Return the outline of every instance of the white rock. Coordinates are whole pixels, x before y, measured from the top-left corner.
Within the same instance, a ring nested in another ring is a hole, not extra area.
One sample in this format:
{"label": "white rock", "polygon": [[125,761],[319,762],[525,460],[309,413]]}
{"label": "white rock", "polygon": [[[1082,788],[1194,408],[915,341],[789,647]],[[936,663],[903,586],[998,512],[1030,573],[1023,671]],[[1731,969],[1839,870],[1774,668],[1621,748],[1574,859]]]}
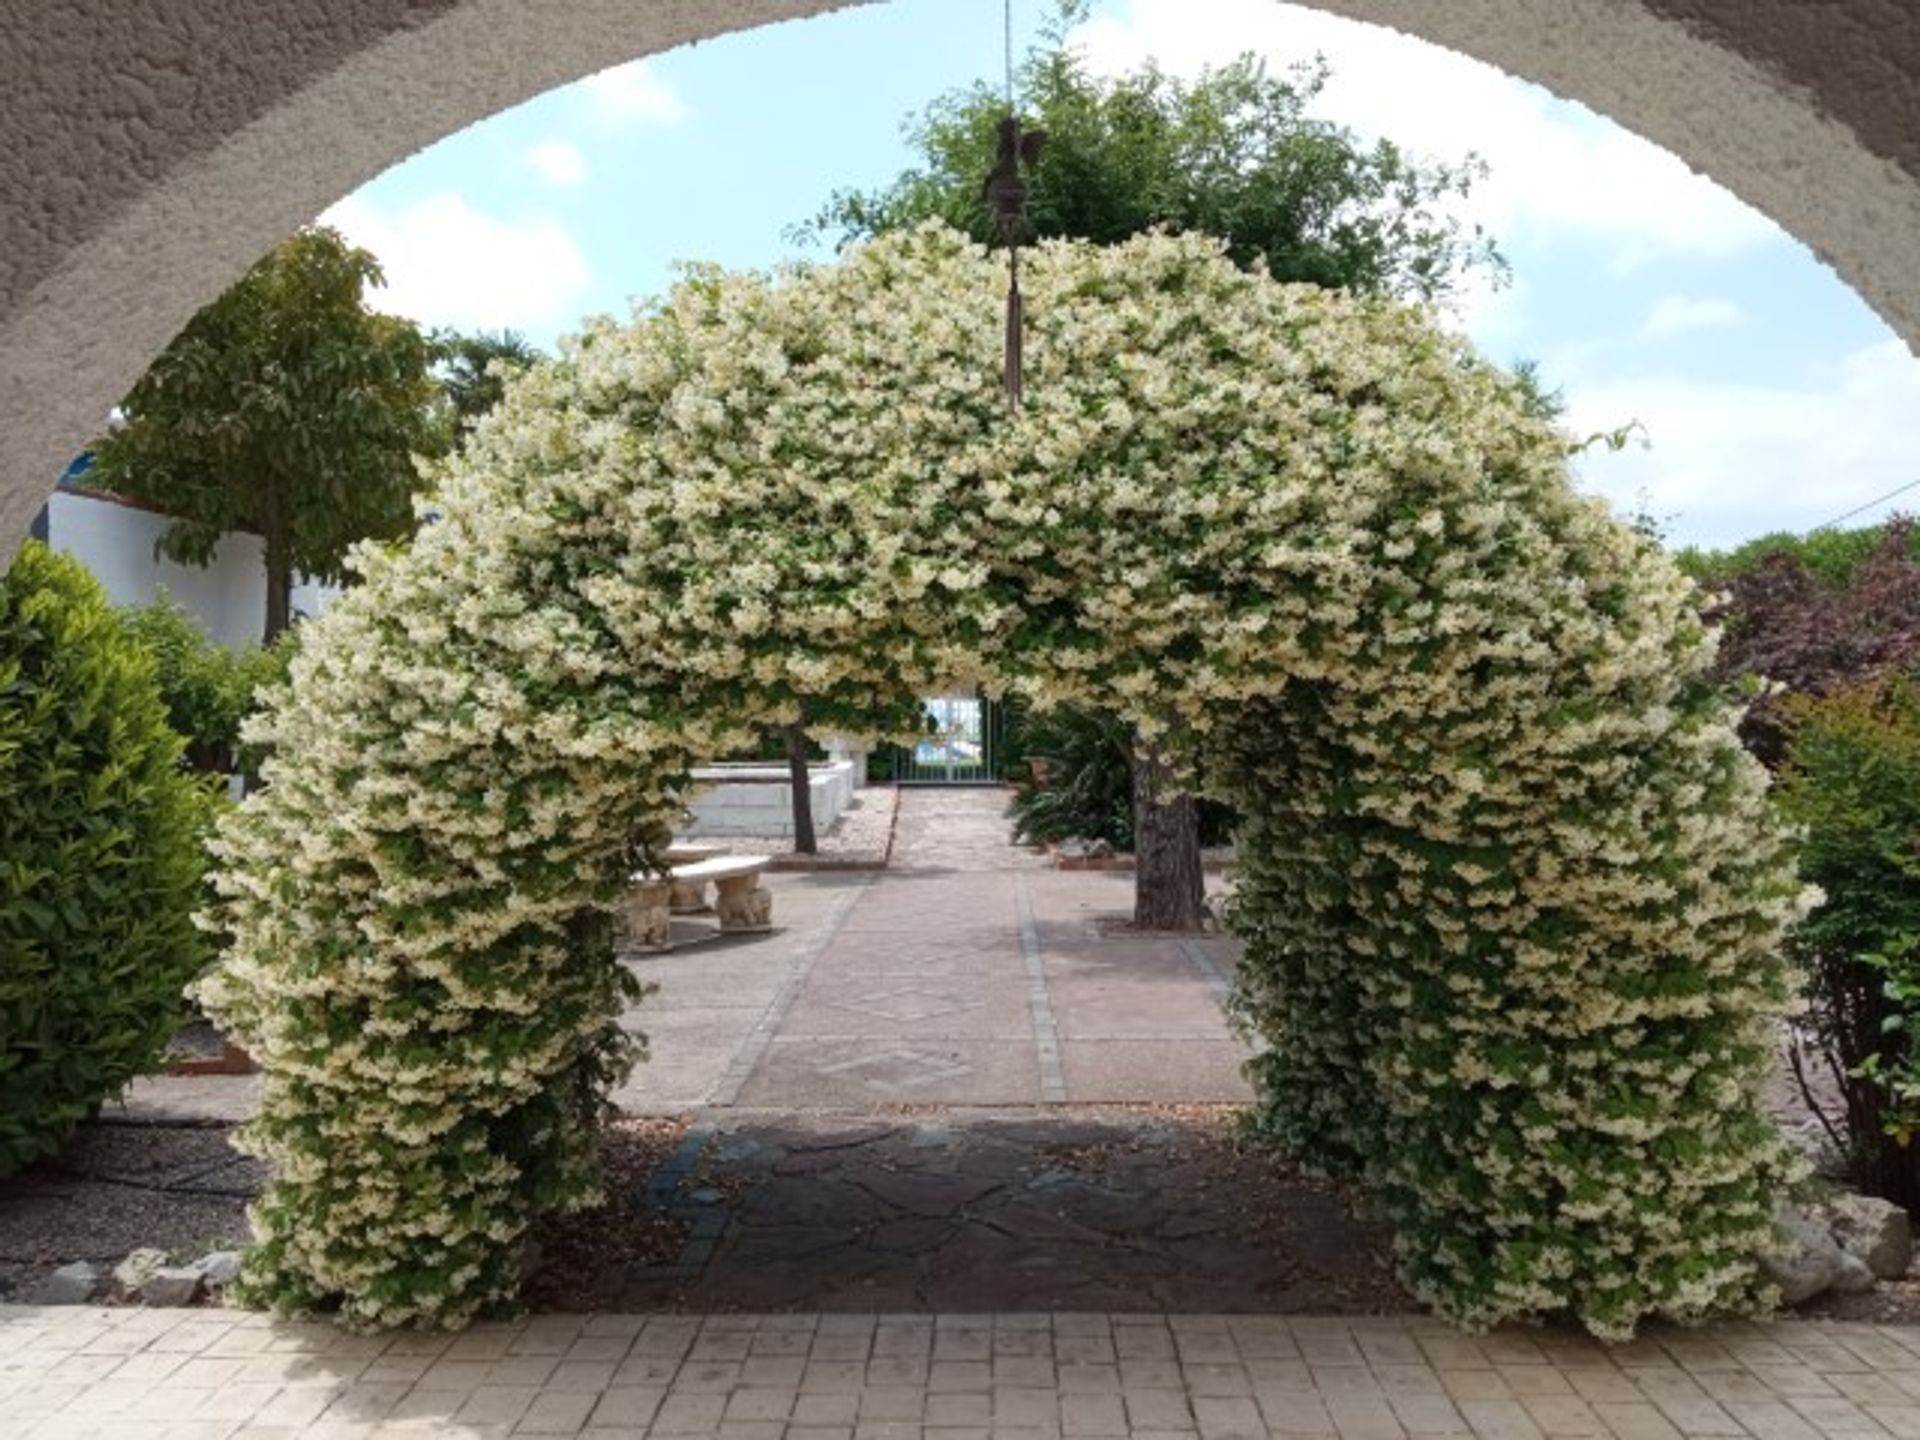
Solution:
{"label": "white rock", "polygon": [[45,1279],[33,1296],[34,1303],[49,1305],[78,1305],[90,1302],[102,1287],[105,1276],[99,1267],[89,1262],[76,1262],[58,1268]]}
{"label": "white rock", "polygon": [[1864,1263],[1873,1275],[1881,1279],[1903,1278],[1913,1263],[1913,1245],[1909,1215],[1904,1209],[1886,1200],[1854,1194],[1841,1194],[1829,1204],[1833,1234],[1844,1250]]}
{"label": "white rock", "polygon": [[112,1274],[116,1286],[125,1294],[131,1296],[139,1293],[150,1276],[167,1264],[166,1252],[150,1248],[140,1248],[132,1251],[114,1267]]}
{"label": "white rock", "polygon": [[1826,1291],[1841,1274],[1843,1253],[1826,1227],[1798,1212],[1783,1208],[1776,1222],[1783,1241],[1781,1253],[1762,1255],[1760,1264],[1763,1274],[1779,1288],[1782,1305],[1797,1305]]}
{"label": "white rock", "polygon": [[209,1288],[222,1289],[229,1285],[238,1277],[242,1263],[241,1252],[230,1250],[222,1250],[208,1253],[195,1262],[192,1268],[198,1271]]}
{"label": "white rock", "polygon": [[139,1289],[143,1303],[155,1306],[182,1306],[191,1304],[201,1293],[204,1282],[203,1274],[193,1266],[163,1266],[153,1271]]}
{"label": "white rock", "polygon": [[1872,1290],[1877,1283],[1875,1275],[1865,1262],[1853,1254],[1842,1251],[1838,1270],[1831,1286],[1833,1292],[1843,1294],[1859,1294]]}

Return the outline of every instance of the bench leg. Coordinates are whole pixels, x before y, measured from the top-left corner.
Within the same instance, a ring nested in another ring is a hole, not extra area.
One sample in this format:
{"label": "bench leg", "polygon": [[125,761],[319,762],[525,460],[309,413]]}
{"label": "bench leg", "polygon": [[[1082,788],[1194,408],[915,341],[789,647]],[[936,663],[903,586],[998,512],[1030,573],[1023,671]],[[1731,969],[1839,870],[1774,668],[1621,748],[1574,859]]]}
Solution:
{"label": "bench leg", "polygon": [[669,906],[674,913],[704,913],[709,909],[705,895],[705,882],[699,881],[684,882],[676,881],[671,884]]}
{"label": "bench leg", "polygon": [[664,951],[671,946],[671,925],[669,903],[670,887],[664,883],[651,883],[635,886],[629,890],[623,907],[626,941],[634,948],[651,951]]}
{"label": "bench leg", "polygon": [[717,881],[716,908],[721,932],[767,930],[771,923],[772,895],[758,885],[758,877],[749,875]]}

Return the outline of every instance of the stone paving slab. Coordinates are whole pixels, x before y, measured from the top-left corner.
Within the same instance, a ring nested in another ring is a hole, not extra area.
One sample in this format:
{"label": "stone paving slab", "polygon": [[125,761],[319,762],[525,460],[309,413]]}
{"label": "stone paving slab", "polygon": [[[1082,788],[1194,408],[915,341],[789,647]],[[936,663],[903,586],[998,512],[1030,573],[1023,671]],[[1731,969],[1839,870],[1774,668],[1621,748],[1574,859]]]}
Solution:
{"label": "stone paving slab", "polygon": [[858,1108],[884,1102],[924,1104],[1018,1104],[1041,1100],[1038,1062],[1030,1039],[862,1037],[802,1035],[784,1037],[771,1045],[737,1098],[740,1105]]}
{"label": "stone paving slab", "polygon": [[959,935],[917,928],[902,930],[876,930],[855,928],[860,916],[856,911],[842,927],[833,947],[833,970],[842,976],[950,974],[957,970],[971,978],[986,979],[1024,974],[1018,951],[1018,925],[1012,922],[990,927],[972,926]]}
{"label": "stone paving slab", "polygon": [[[1056,872],[1010,841],[1005,792],[995,789],[906,790],[900,800],[894,869],[831,907],[797,885],[776,894],[776,916],[804,896],[812,906],[776,965],[786,976],[764,1018],[737,1032],[734,1057],[723,1063],[710,1053],[729,1042],[725,1027],[704,1011],[697,1033],[674,1014],[677,1005],[696,1004],[726,972],[727,957],[716,956],[699,971],[703,980],[673,979],[631,1018],[636,1028],[655,1035],[660,1075],[639,1073],[617,1099],[628,1108],[651,1111],[689,1102],[706,1076],[705,1103],[861,1108],[880,1103],[1238,1102],[1252,1095],[1239,1067],[1248,1052],[1227,1028],[1218,981],[1232,966],[1231,950],[1200,939],[1219,960],[1210,973],[1179,938],[1107,933],[1105,922],[1124,918],[1132,877]],[[706,1048],[696,1057],[683,1038]]]}
{"label": "stone paving slab", "polygon": [[1132,1103],[1146,1089],[1161,1103],[1216,1103],[1224,1099],[1250,1098],[1250,1088],[1242,1070],[1248,1052],[1236,1041],[1218,1038],[1120,1036],[1093,1040],[1063,1039],[1060,1048],[1067,1092],[1075,1103]]}
{"label": "stone paving slab", "polygon": [[1610,1347],[1555,1329],[1466,1337],[1430,1320],[1044,1312],[987,1314],[549,1315],[446,1335],[409,1332],[366,1336],[224,1311],[0,1307],[0,1425],[11,1440],[107,1440],[384,1440],[388,1437],[588,1436],[601,1440],[1045,1440],[1104,1436],[1204,1440],[1412,1440],[1422,1437],[1533,1440],[1908,1440],[1920,1434],[1920,1330],[1831,1323],[1744,1324],[1651,1334],[1629,1346]]}
{"label": "stone paving slab", "polygon": [[867,1036],[877,1038],[994,1038],[1022,1032],[1027,1021],[1024,985],[1017,991],[1011,983],[983,984],[979,976],[900,977],[891,974],[825,981],[817,980],[789,1010],[778,1033],[783,1038]]}
{"label": "stone paving slab", "polygon": [[1392,1314],[1412,1307],[1391,1272],[1388,1228],[1356,1212],[1342,1190],[1292,1171],[1270,1153],[1243,1145],[1226,1107],[1025,1106],[808,1113],[779,1108],[726,1111],[681,1145],[692,1152],[672,1185],[615,1200],[627,1211],[664,1210],[700,1230],[677,1263],[654,1268],[602,1266],[569,1293],[572,1308],[714,1311],[843,1310],[957,1311],[1073,1309]]}

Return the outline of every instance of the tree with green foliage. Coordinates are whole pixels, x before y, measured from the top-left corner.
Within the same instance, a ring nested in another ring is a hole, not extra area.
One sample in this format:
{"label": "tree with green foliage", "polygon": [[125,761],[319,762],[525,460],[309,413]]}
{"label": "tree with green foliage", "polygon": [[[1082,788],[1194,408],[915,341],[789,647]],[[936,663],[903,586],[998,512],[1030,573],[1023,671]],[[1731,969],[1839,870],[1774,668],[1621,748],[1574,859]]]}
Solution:
{"label": "tree with green foliage", "polygon": [[[1504,263],[1490,239],[1448,212],[1483,172],[1480,163],[1424,164],[1385,140],[1368,145],[1350,130],[1309,114],[1331,73],[1322,59],[1275,74],[1251,54],[1187,81],[1150,66],[1117,78],[1095,76],[1064,39],[1087,12],[1086,0],[1062,0],[1041,41],[1016,72],[1015,106],[1025,125],[1044,130],[1048,139],[1031,176],[1027,212],[1031,238],[1069,237],[1112,245],[1152,228],[1212,234],[1243,268],[1262,264],[1275,279],[1418,299],[1444,299],[1475,269],[1504,276]],[[985,244],[1001,243],[980,188],[993,159],[1006,100],[999,88],[982,82],[939,96],[906,127],[918,163],[876,191],[838,191],[799,233],[847,243],[938,217]]]}
{"label": "tree with green foliage", "polygon": [[1853,529],[1819,529],[1803,535],[1792,532],[1772,532],[1723,551],[1687,545],[1673,555],[1680,568],[1705,587],[1718,588],[1760,568],[1773,556],[1791,557],[1823,589],[1849,586],[1864,562],[1883,548],[1884,536],[1898,526],[1910,558],[1920,562],[1920,527],[1903,523],[1904,517],[1896,516],[1887,522]]}
{"label": "tree with green foliage", "polygon": [[[1440,165],[1417,161],[1389,141],[1367,144],[1351,131],[1309,113],[1330,75],[1322,59],[1275,74],[1251,54],[1186,81],[1151,66],[1113,79],[1094,75],[1066,43],[1067,32],[1087,14],[1086,0],[1060,0],[1052,20],[1017,71],[1014,104],[1025,126],[1045,131],[1046,141],[1030,177],[1027,213],[1029,239],[1074,238],[1111,246],[1154,228],[1214,235],[1242,268],[1261,267],[1278,280],[1424,300],[1444,300],[1472,270],[1504,278],[1504,263],[1489,238],[1448,211],[1483,172],[1477,160]],[[1006,99],[1001,90],[982,82],[938,96],[906,129],[918,163],[875,191],[837,191],[800,233],[844,244],[937,218],[991,246],[1003,240],[983,197],[982,182],[994,162]],[[1146,929],[1195,930],[1204,919],[1199,807],[1179,772],[1178,755],[1135,740],[1130,774],[1136,859],[1135,924]],[[1537,413],[1551,418],[1561,403],[1529,366],[1518,376]],[[1080,787],[1104,793],[1118,776]]]}
{"label": "tree with green foliage", "polygon": [[1121,851],[1131,850],[1134,837],[1130,764],[1131,730],[1116,716],[1063,708],[1021,717],[1020,738],[1032,774],[1017,787],[1010,807],[1016,841],[1031,844],[1056,844],[1070,839],[1101,840]]}
{"label": "tree with green foliage", "polygon": [[52,1152],[77,1122],[158,1060],[180,1015],[183,987],[211,954],[190,918],[200,896],[208,797],[179,762],[183,743],[170,727],[149,657],[80,562],[30,542],[0,580],[0,1177]]}
{"label": "tree with green foliage", "polygon": [[432,338],[436,359],[436,377],[450,411],[456,441],[463,438],[477,420],[497,406],[504,393],[507,378],[546,358],[540,349],[515,330],[463,332],[448,329],[436,331]]}
{"label": "tree with green foliage", "polygon": [[364,290],[383,281],[377,259],[326,227],[302,229],[253,266],[241,280],[196,315],[139,380],[121,405],[121,422],[96,446],[95,483],[157,506],[173,519],[159,548],[178,562],[205,566],[229,531],[249,530],[263,537],[267,592],[263,639],[270,644],[290,623],[290,591],[296,575],[338,581],[348,547],[362,538],[403,536],[412,526],[411,499],[418,484],[413,455],[445,448],[444,428],[434,414],[433,348],[412,322],[369,309]]}

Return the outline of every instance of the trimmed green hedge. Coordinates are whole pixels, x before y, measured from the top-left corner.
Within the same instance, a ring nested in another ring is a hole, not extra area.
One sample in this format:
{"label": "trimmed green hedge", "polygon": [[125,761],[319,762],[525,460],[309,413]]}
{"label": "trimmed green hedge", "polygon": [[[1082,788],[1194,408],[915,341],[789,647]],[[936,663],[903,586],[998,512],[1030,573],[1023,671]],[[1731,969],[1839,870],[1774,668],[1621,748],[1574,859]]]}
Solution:
{"label": "trimmed green hedge", "polygon": [[209,809],[204,794],[180,765],[181,741],[169,726],[150,660],[82,565],[30,543],[0,582],[0,1176],[55,1150],[74,1124],[158,1059],[180,1014],[182,989],[208,951],[191,923],[204,865],[201,838]]}
{"label": "trimmed green hedge", "polygon": [[[1682,571],[1704,586],[1716,587],[1753,570],[1771,555],[1789,555],[1800,561],[1824,585],[1837,587],[1849,584],[1863,561],[1881,544],[1887,528],[1881,524],[1846,530],[1821,530],[1804,536],[1785,531],[1761,536],[1726,551],[1687,546],[1673,552],[1673,560]],[[1911,552],[1920,559],[1920,528],[1910,533]]]}

